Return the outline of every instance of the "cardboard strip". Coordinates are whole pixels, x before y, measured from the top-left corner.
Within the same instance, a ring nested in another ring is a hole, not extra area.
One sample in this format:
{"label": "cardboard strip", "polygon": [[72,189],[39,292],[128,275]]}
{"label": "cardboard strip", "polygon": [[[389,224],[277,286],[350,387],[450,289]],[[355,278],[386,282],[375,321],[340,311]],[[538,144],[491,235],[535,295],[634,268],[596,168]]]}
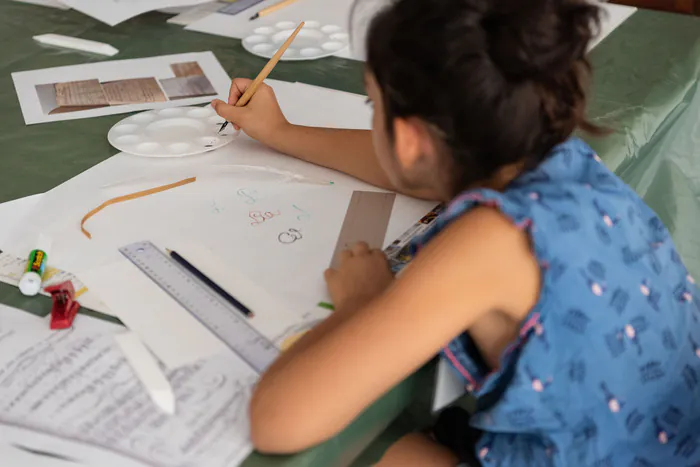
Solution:
{"label": "cardboard strip", "polygon": [[84,228],[84,224],[93,216],[105,208],[111,205],[147,196],[165,191],[195,182],[197,177],[191,177],[186,179],[173,183],[134,193],[113,198],[101,204],[101,205],[87,213],[83,218],[81,222],[81,231],[88,239],[92,238],[91,234]]}
{"label": "cardboard strip", "polygon": [[359,191],[354,191],[352,195],[331,262],[331,268],[338,268],[340,253],[358,242],[363,241],[367,243],[371,249],[382,249],[396,196],[395,193]]}

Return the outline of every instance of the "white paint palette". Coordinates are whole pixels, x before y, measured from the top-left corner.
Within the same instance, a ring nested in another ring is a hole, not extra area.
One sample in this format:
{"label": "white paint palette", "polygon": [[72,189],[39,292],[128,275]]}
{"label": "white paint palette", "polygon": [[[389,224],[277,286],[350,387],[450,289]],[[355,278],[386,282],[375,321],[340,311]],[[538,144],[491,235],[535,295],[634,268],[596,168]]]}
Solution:
{"label": "white paint palette", "polygon": [[211,107],[175,107],[149,111],[130,116],[113,126],[108,133],[108,140],[113,146],[123,152],[144,157],[182,157],[204,153],[221,147],[231,142],[239,134],[229,126],[220,134],[219,129],[225,120],[218,116]]}
{"label": "white paint palette", "polygon": [[[341,26],[329,24],[323,25],[316,21],[306,21],[305,26],[301,29],[293,42],[280,60],[293,61],[317,59],[333,55],[347,48],[349,44],[349,35]],[[256,27],[251,34],[243,39],[243,47],[251,53],[266,58],[271,58],[279,48],[294,31],[298,24],[290,21],[283,21],[274,24]]]}

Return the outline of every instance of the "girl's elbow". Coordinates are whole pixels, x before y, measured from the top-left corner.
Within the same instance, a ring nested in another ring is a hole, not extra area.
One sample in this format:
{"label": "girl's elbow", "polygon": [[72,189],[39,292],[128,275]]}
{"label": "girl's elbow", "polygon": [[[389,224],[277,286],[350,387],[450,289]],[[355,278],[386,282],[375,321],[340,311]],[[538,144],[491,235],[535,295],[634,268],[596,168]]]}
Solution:
{"label": "girl's elbow", "polygon": [[323,432],[309,423],[309,418],[300,414],[285,401],[266,401],[255,392],[250,407],[250,431],[252,444],[258,452],[269,454],[292,454],[311,447],[323,441],[327,438]]}

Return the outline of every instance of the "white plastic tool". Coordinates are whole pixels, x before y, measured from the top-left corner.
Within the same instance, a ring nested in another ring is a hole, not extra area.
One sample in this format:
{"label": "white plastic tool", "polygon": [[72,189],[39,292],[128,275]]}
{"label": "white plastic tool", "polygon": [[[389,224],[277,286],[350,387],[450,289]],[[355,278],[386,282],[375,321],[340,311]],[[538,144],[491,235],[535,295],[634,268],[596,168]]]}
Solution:
{"label": "white plastic tool", "polygon": [[53,46],[77,50],[108,56],[113,56],[117,54],[119,50],[108,44],[74,37],[56,34],[45,34],[34,36],[33,39],[40,43]]}
{"label": "white plastic tool", "polygon": [[[282,56],[281,60],[286,61],[312,60],[333,55],[347,48],[349,44],[349,35],[341,26],[329,24],[323,25],[316,21],[306,21],[304,27],[298,34],[294,41]],[[283,21],[273,24],[256,27],[251,35],[244,38],[242,42],[244,48],[253,54],[266,58],[271,58],[279,48],[293,32],[297,24],[290,21]]]}
{"label": "white plastic tool", "polygon": [[115,335],[115,339],[135,373],[147,390],[153,402],[165,412],[171,415],[175,413],[175,404],[176,400],[171,386],[153,355],[141,341],[135,333],[131,332],[127,332],[121,334]]}
{"label": "white plastic tool", "polygon": [[229,127],[219,134],[219,130],[225,119],[218,116],[210,106],[205,107],[179,107],[143,112],[124,119],[111,128],[108,134],[108,140],[113,146],[121,151],[135,155],[149,157],[180,157],[204,153],[221,147],[229,143],[237,136],[238,132]]}

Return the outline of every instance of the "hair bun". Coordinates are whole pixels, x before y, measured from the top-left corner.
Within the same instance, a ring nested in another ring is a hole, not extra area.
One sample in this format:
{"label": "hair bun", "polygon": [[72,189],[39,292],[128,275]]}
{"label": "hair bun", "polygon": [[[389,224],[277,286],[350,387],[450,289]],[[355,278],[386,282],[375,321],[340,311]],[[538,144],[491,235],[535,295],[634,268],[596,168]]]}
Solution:
{"label": "hair bun", "polygon": [[492,61],[508,80],[535,79],[539,77],[555,75],[570,69],[572,63],[584,57],[590,40],[598,34],[600,23],[600,8],[594,4],[592,0],[491,0],[489,11],[484,13],[481,24],[488,44],[488,53]]}

